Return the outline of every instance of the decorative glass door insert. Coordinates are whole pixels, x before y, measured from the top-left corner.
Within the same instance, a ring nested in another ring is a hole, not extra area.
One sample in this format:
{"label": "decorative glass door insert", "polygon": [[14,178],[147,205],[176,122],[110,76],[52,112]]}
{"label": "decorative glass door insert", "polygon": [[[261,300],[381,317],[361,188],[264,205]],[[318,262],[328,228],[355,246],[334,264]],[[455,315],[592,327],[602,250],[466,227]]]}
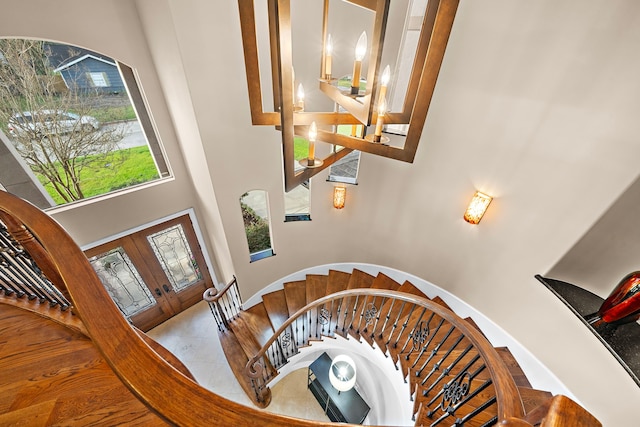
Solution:
{"label": "decorative glass door insert", "polygon": [[156,305],[157,303],[151,292],[144,282],[128,256],[122,247],[118,247],[107,252],[91,258],[90,262],[109,294],[120,309],[128,318]]}
{"label": "decorative glass door insert", "polygon": [[147,239],[161,265],[171,284],[175,290],[181,290],[189,286],[202,279],[202,277],[197,263],[190,248],[181,224],[174,226],[148,236]]}
{"label": "decorative glass door insert", "polygon": [[122,312],[133,324],[144,331],[148,330],[201,300],[204,290],[214,285],[189,215],[184,215],[140,230],[84,251],[106,289]]}

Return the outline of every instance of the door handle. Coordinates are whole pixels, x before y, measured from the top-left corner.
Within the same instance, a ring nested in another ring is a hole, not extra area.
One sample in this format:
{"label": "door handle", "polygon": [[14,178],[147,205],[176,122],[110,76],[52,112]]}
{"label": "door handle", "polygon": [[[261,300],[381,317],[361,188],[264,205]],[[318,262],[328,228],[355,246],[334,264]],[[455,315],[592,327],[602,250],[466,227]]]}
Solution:
{"label": "door handle", "polygon": [[166,293],[167,291],[167,293],[171,291],[171,290],[168,286],[167,284],[163,284],[162,286],[165,291]]}
{"label": "door handle", "polygon": [[162,296],[162,294],[159,288],[157,288],[156,287],[155,292],[157,296]]}

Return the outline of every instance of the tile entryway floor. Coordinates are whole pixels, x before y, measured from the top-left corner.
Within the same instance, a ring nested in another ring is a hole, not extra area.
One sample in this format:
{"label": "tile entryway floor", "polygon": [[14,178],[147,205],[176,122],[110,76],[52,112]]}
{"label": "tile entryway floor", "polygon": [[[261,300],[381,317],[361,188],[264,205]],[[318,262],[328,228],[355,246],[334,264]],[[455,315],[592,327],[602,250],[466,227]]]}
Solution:
{"label": "tile entryway floor", "polygon": [[[164,346],[183,362],[191,372],[199,384],[217,394],[245,405],[254,407],[238,383],[227,362],[218,338],[217,327],[207,303],[202,301],[149,331],[148,335]],[[289,374],[272,387],[272,402],[265,410],[279,414],[319,421],[330,421],[323,412],[321,407],[307,388],[307,369],[300,369]]]}

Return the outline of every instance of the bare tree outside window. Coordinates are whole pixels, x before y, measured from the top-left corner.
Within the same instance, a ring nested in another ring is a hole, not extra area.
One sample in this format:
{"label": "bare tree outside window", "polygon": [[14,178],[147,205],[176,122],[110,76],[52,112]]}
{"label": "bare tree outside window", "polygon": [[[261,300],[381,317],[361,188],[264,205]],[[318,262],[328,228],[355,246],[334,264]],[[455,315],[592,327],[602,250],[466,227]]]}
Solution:
{"label": "bare tree outside window", "polygon": [[[116,174],[130,153],[126,150],[121,150],[120,144],[128,131],[127,120],[137,120],[123,84],[122,93],[110,91],[106,86],[110,83],[106,73],[83,69],[81,63],[69,62],[75,66],[65,69],[66,75],[53,67],[65,61],[58,57],[54,62],[50,44],[40,40],[14,39],[0,39],[0,125],[19,154],[58,204],[68,203],[161,177],[145,142],[143,142],[151,165],[148,171],[135,171],[122,182],[111,183],[105,188],[94,188],[102,182],[110,181],[105,176]],[[109,64],[118,74],[116,63],[109,59],[89,55],[93,59]],[[72,46],[62,46],[70,59],[79,56]]]}

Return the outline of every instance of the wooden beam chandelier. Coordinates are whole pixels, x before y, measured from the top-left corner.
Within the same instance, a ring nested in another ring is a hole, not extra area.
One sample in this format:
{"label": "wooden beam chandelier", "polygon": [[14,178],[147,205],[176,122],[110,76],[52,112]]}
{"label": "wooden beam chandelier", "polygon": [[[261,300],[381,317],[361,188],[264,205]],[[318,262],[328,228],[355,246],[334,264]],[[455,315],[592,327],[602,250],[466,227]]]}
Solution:
{"label": "wooden beam chandelier", "polygon": [[[282,133],[285,190],[289,191],[329,166],[353,150],[357,150],[407,162],[413,162],[426,118],[459,0],[394,0],[392,9],[390,0],[320,0],[317,7],[322,9],[322,20],[316,40],[301,40],[312,26],[309,18],[303,17],[302,32],[299,25],[292,30],[292,17],[303,15],[296,9],[292,15],[291,0],[238,0],[252,123],[256,125],[272,125]],[[271,73],[273,111],[264,111],[259,58],[256,13],[257,6],[266,6],[266,10],[269,45],[270,67],[262,70]],[[316,65],[320,70],[315,77],[296,75],[294,68],[294,41],[297,46],[304,46],[303,70],[310,62],[310,47],[317,47]],[[313,103],[300,82],[311,77],[317,86],[312,95],[324,98]],[[296,159],[295,146],[301,142],[308,144],[309,152],[306,158]],[[299,0],[294,6],[313,12],[316,1]],[[355,45],[349,56],[339,53],[338,45]],[[360,34],[353,37],[354,30]]]}

